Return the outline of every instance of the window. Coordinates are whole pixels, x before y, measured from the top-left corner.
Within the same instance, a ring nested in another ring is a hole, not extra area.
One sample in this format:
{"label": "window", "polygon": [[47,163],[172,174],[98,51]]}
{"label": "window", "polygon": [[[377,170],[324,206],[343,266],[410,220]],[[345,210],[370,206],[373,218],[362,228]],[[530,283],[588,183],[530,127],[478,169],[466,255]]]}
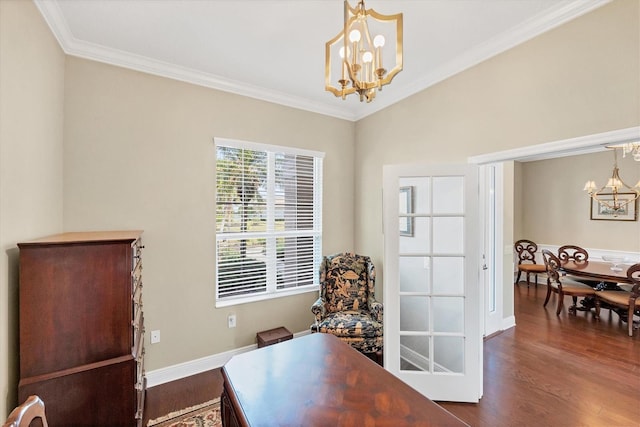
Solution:
{"label": "window", "polygon": [[321,256],[322,228],[322,161],[324,154],[305,150],[216,138],[216,306],[223,306],[316,290],[318,285],[317,270]]}

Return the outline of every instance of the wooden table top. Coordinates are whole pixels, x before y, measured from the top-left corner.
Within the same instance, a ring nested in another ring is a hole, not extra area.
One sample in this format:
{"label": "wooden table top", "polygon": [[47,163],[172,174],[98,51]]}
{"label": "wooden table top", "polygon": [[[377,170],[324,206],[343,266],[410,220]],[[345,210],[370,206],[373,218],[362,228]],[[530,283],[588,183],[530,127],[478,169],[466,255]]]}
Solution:
{"label": "wooden table top", "polygon": [[629,267],[629,264],[621,264],[622,271],[615,271],[611,270],[612,265],[611,262],[597,261],[585,261],[581,262],[569,261],[562,264],[562,269],[568,273],[578,276],[611,282],[631,283],[626,274]]}
{"label": "wooden table top", "polygon": [[241,424],[253,426],[341,426],[345,427],[378,426],[468,426],[464,422],[415,390],[375,363],[332,335],[316,333],[235,356],[222,369],[226,389]]}

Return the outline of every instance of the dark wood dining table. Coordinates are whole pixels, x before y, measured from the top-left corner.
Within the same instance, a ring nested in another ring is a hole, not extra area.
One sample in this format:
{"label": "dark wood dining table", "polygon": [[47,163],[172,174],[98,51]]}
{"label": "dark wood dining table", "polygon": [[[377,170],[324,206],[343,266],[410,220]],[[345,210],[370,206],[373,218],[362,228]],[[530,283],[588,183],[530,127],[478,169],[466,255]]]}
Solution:
{"label": "dark wood dining table", "polygon": [[[562,271],[573,276],[578,279],[582,278],[592,282],[587,284],[593,285],[596,290],[623,290],[616,285],[619,283],[633,283],[627,276],[627,271],[630,265],[628,264],[619,264],[620,270],[616,271],[611,269],[613,265],[611,262],[599,261],[575,261],[571,260],[562,263],[561,267]],[[595,297],[584,297],[580,303],[581,307],[575,307],[576,310],[583,311],[588,311],[595,307]],[[614,310],[622,317],[626,318],[626,314],[614,307],[610,308]]]}
{"label": "dark wood dining table", "polygon": [[631,283],[627,276],[628,264],[620,264],[621,270],[619,271],[613,271],[611,268],[613,263],[602,261],[574,261],[570,260],[562,263],[561,267],[563,271],[569,274],[582,277],[604,283]]}

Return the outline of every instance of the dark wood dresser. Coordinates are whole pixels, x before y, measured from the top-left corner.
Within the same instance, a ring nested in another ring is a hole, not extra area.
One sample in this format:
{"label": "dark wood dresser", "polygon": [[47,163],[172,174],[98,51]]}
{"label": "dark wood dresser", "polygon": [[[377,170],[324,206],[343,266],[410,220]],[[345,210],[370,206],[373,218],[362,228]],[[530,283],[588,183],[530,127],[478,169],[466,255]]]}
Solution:
{"label": "dark wood dresser", "polygon": [[337,427],[358,427],[365,426],[388,427],[462,427],[468,425],[400,380],[385,369],[332,335],[315,333],[234,356],[221,368],[224,382],[221,406],[222,423],[225,427],[274,426]]}
{"label": "dark wood dresser", "polygon": [[44,400],[49,426],[142,426],[146,383],[144,371],[144,323],[142,305],[142,254],[141,231],[64,233],[18,244],[20,251],[19,323],[20,327],[20,378],[18,390],[19,401],[24,401],[29,395],[36,394]]}

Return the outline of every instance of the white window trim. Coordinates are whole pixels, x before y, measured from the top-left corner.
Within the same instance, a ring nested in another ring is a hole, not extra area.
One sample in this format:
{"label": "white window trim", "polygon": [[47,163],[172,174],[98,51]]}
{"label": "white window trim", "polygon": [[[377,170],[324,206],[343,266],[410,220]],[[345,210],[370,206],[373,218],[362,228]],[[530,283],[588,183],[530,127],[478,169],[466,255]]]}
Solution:
{"label": "white window trim", "polygon": [[[267,291],[248,295],[230,296],[223,299],[218,299],[217,294],[217,277],[215,280],[215,308],[226,307],[242,304],[249,303],[302,294],[312,292],[318,292],[319,288],[318,277],[314,275],[314,284],[279,290],[268,285]],[[286,154],[310,156],[316,158],[314,162],[314,168],[319,168],[318,159],[324,159],[325,153],[311,150],[245,141],[216,137],[214,139],[214,148],[220,145],[235,148],[242,148],[260,151],[281,152]],[[314,206],[320,206],[320,211],[318,215],[314,215],[314,228],[313,235],[317,235],[322,236],[322,175],[320,175],[321,180],[319,185],[320,191],[314,191]],[[225,237],[235,237],[239,234],[250,237],[251,233],[226,233]],[[216,243],[218,239],[218,234],[216,228]],[[320,244],[319,250],[321,255],[322,245]],[[269,156],[271,162],[273,156]],[[269,180],[274,179],[269,176]]]}

